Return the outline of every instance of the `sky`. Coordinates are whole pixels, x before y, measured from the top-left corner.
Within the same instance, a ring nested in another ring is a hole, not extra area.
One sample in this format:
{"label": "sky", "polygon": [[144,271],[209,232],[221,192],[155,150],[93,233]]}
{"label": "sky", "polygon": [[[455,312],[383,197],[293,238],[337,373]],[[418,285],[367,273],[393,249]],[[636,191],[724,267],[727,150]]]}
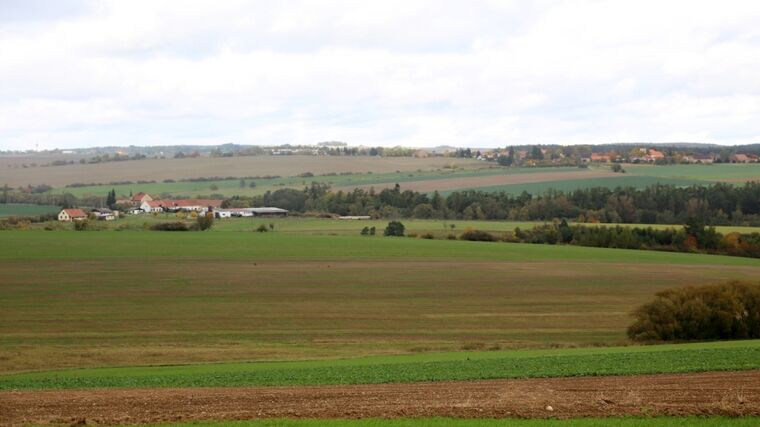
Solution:
{"label": "sky", "polygon": [[376,1],[96,0],[0,0],[0,149],[46,149],[114,145],[237,144],[312,144],[322,141],[344,141],[352,145],[428,147],[446,145],[486,148],[522,144],[577,144],[621,142],[697,142],[731,144],[760,143],[760,1],[641,0],[601,1],[390,0]]}

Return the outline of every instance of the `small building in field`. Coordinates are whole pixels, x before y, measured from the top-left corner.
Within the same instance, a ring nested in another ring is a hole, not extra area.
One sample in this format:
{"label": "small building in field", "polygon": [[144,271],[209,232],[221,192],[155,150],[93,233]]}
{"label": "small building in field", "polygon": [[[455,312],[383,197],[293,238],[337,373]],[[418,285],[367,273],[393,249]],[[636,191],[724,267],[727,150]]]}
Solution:
{"label": "small building in field", "polygon": [[370,220],[371,218],[371,216],[339,216],[338,219],[343,220]]}
{"label": "small building in field", "polygon": [[84,220],[88,218],[87,214],[84,210],[80,209],[63,209],[58,215],[58,221],[62,221],[67,222]]}

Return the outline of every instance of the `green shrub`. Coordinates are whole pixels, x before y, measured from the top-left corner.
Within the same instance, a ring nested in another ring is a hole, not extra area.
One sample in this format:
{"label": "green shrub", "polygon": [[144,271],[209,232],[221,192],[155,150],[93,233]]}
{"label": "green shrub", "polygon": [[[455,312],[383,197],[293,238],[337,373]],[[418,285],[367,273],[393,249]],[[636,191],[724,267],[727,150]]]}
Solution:
{"label": "green shrub", "polygon": [[75,231],[85,231],[90,229],[90,221],[86,219],[82,219],[84,220],[79,220],[73,221],[73,226]]}
{"label": "green shrub", "polygon": [[493,235],[487,232],[479,230],[465,230],[460,236],[460,240],[477,241],[487,241],[491,242],[493,241],[497,241],[497,238]]}
{"label": "green shrub", "polygon": [[266,232],[270,231],[269,230],[265,224],[262,224],[258,226],[255,231],[261,233]]}
{"label": "green shrub", "polygon": [[155,224],[150,227],[150,230],[155,231],[189,231],[187,224],[183,222],[164,222]]}
{"label": "green shrub", "polygon": [[638,308],[634,313],[636,320],[629,327],[627,331],[629,338],[636,341],[666,341],[747,339],[760,338],[760,285],[737,281],[731,281],[723,284],[694,287],[674,288],[657,293],[654,300]]}
{"label": "green shrub", "polygon": [[208,213],[204,215],[199,215],[196,220],[197,226],[200,231],[204,231],[210,229],[213,225],[214,221],[214,217],[212,213]]}

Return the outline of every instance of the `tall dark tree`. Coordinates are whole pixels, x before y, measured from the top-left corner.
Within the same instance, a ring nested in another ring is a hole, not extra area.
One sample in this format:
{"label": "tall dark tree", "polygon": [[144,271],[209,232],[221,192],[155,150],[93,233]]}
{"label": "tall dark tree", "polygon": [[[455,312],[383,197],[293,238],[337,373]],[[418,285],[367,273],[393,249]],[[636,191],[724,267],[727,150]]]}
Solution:
{"label": "tall dark tree", "polygon": [[115,207],[116,201],[116,196],[115,189],[113,189],[109,192],[108,192],[106,200],[106,204],[109,208],[113,209]]}

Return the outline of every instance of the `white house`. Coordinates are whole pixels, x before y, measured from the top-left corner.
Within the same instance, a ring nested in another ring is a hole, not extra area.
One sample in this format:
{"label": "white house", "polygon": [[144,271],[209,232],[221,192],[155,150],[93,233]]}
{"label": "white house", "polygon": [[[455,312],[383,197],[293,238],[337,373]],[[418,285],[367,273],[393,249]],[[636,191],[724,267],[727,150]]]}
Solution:
{"label": "white house", "polygon": [[87,214],[84,210],[80,209],[63,209],[58,215],[58,220],[67,222],[74,221],[78,221],[87,219]]}

